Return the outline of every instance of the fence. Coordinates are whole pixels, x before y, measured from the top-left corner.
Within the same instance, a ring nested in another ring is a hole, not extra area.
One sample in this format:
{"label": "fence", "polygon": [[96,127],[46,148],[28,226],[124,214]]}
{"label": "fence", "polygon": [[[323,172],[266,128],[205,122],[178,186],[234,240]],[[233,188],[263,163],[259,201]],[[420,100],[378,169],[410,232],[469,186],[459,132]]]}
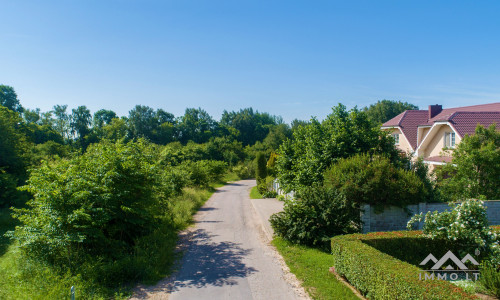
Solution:
{"label": "fence", "polygon": [[[363,233],[380,231],[392,231],[405,230],[407,223],[413,215],[423,212],[424,216],[429,211],[433,212],[434,211],[442,212],[451,208],[447,203],[421,203],[417,205],[409,205],[407,208],[409,212],[401,208],[392,206],[384,208],[384,211],[380,213],[376,213],[374,207],[368,204],[362,205],[361,219],[364,224],[362,230]],[[500,225],[500,200],[493,200],[491,201],[484,201],[487,211],[488,219],[491,225]],[[417,225],[418,230],[422,228],[424,222],[419,222]]]}

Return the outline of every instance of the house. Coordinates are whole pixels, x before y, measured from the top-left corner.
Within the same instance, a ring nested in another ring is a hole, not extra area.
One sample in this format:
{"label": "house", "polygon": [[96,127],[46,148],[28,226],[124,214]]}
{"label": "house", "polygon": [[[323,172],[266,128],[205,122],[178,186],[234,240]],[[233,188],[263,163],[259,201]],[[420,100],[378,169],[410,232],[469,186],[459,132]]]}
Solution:
{"label": "house", "polygon": [[416,157],[422,157],[425,163],[434,166],[444,164],[451,161],[451,151],[443,151],[449,149],[453,149],[462,139],[466,134],[470,135],[474,133],[475,129],[478,124],[488,127],[495,122],[497,130],[500,130],[500,102],[495,103],[443,109],[441,105],[430,105],[428,110],[408,110],[400,114],[382,125],[381,129],[390,133],[394,138],[397,146],[402,152],[411,153]]}

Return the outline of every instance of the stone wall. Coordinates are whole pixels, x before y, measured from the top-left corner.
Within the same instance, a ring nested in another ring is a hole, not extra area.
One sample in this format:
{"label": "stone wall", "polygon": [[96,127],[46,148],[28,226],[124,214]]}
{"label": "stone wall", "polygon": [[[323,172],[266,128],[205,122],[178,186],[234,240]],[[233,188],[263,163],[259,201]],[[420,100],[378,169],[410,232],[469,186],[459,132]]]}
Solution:
{"label": "stone wall", "polygon": [[[406,212],[404,209],[397,207],[386,207],[382,213],[376,213],[374,207],[367,204],[362,206],[361,219],[364,223],[362,233],[382,231],[397,231],[406,229],[406,224],[414,214],[424,213],[436,211],[441,212],[451,208],[447,203],[421,203],[417,205],[409,205]],[[493,201],[486,201],[484,202],[487,209],[488,218],[491,225],[500,225],[500,200]],[[424,222],[420,222],[417,227],[421,229]]]}

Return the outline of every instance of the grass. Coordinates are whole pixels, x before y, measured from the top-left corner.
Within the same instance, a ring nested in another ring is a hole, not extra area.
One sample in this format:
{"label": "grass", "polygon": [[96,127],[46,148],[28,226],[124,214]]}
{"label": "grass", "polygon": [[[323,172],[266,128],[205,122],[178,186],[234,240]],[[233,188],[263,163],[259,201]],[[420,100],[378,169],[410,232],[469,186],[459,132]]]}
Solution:
{"label": "grass", "polygon": [[252,188],[250,192],[250,198],[253,199],[262,199],[263,197],[260,193],[257,188],[257,186],[256,186],[252,187]]}
{"label": "grass", "polygon": [[315,248],[293,244],[277,237],[272,242],[283,257],[286,263],[290,269],[302,283],[302,285],[313,299],[359,299],[352,291],[341,282],[337,280],[335,276],[329,272],[329,268],[333,265],[332,256],[330,253],[324,252]]}

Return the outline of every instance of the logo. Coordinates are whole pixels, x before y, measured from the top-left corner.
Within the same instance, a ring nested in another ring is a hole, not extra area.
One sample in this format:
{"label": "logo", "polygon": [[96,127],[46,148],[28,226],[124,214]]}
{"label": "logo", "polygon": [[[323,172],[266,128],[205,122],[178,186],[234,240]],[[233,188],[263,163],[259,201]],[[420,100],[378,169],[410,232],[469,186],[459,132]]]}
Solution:
{"label": "logo", "polygon": [[449,250],[443,257],[438,260],[431,252],[419,265],[424,266],[431,262],[433,263],[432,267],[424,272],[424,278],[422,279],[422,273],[419,274],[420,280],[435,280],[433,279],[443,280],[455,280],[459,279],[472,280],[472,276],[477,281],[479,274],[479,270],[471,270],[466,266],[466,262],[476,266],[480,264],[469,254],[465,255],[461,260]]}

